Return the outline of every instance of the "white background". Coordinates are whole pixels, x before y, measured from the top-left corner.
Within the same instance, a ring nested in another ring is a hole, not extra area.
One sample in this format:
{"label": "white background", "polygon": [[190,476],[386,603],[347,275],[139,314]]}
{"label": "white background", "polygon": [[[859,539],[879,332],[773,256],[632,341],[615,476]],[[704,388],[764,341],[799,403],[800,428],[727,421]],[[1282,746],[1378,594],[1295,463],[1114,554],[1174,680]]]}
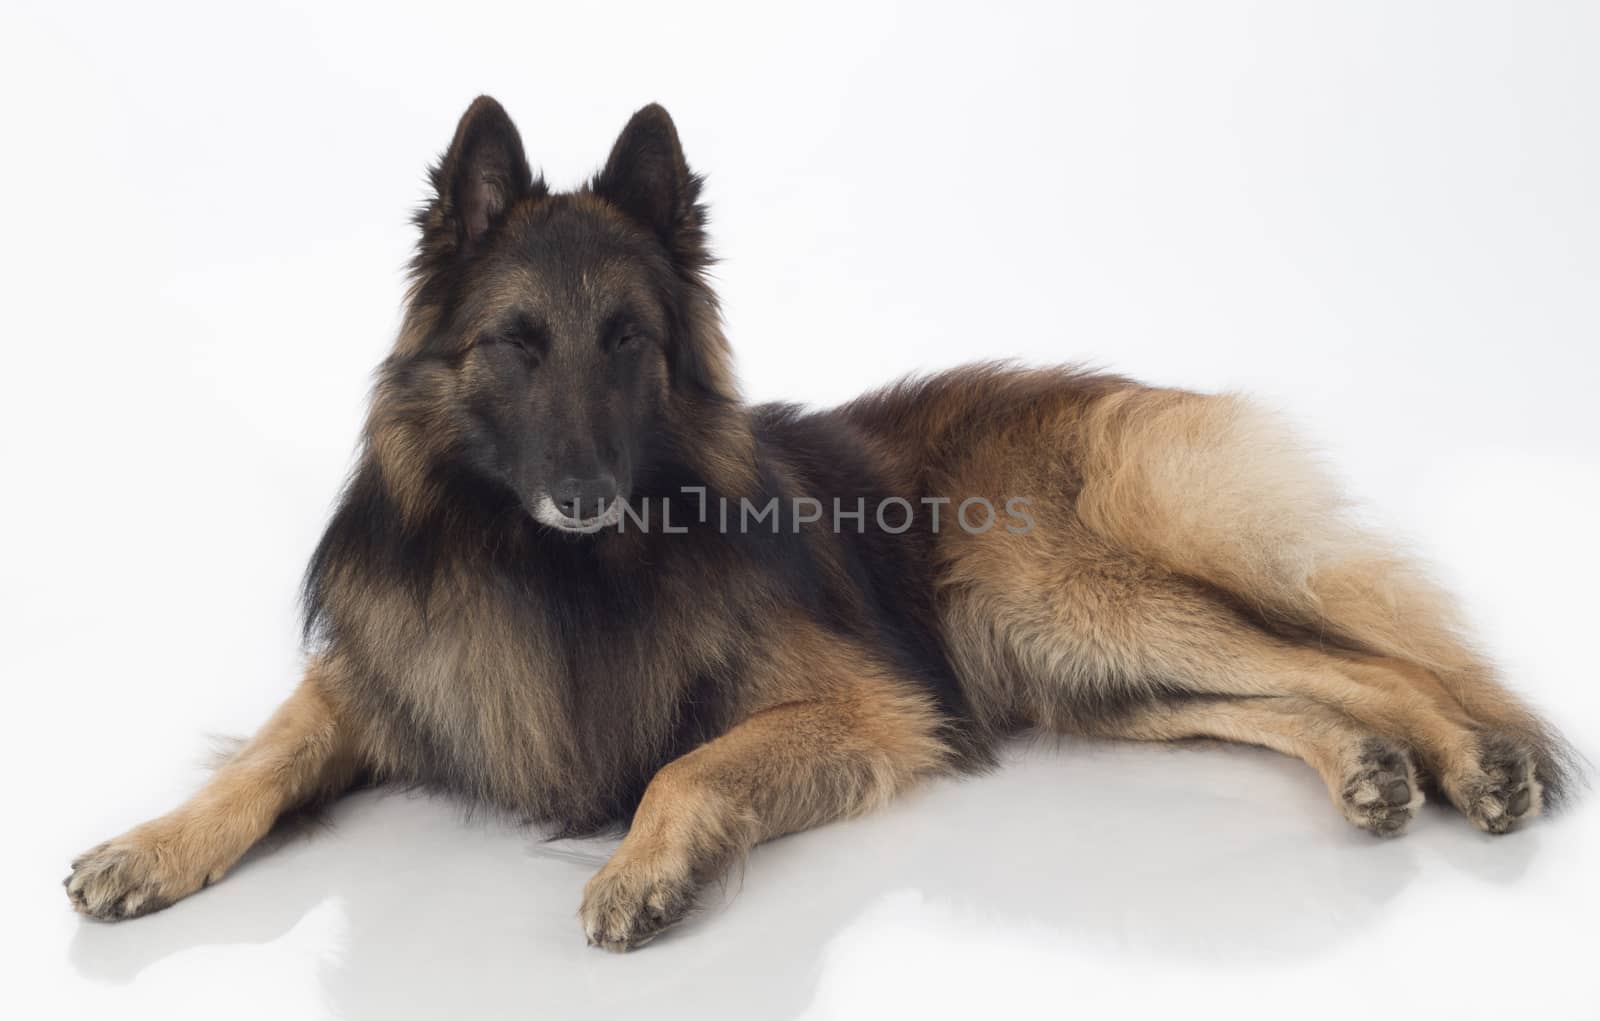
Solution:
{"label": "white background", "polygon": [[1581,3],[1369,3],[930,5],[459,4],[7,5],[0,28],[4,237],[0,265],[5,804],[1,953],[9,1017],[325,1018],[648,1016],[654,1018],[1106,1017],[1600,1017],[1593,966],[1600,818],[1595,802],[1501,840],[1431,807],[1403,840],[1378,843],[1347,827],[1304,765],[1253,749],[1036,744],[996,776],[934,785],[879,814],[763,847],[702,917],[638,954],[617,958],[586,948],[573,912],[607,842],[550,844],[437,799],[377,794],[350,799],[324,832],[249,862],[222,884],[162,914],[115,927],[77,920],[57,885],[72,854],[170,806],[197,783],[208,732],[247,733],[289,689],[297,674],[296,583],[352,455],[371,371],[392,340],[424,170],[476,93],[501,98],[552,184],[570,187],[593,171],[633,109],[657,99],[674,112],[692,164],[706,172],[727,320],[750,398],[832,402],[905,372],[987,357],[1089,361],[1162,383],[1260,392],[1318,438],[1375,518],[1408,535],[1463,595],[1490,649],[1593,758],[1600,734],[1594,655],[1600,451],[1599,7]]}

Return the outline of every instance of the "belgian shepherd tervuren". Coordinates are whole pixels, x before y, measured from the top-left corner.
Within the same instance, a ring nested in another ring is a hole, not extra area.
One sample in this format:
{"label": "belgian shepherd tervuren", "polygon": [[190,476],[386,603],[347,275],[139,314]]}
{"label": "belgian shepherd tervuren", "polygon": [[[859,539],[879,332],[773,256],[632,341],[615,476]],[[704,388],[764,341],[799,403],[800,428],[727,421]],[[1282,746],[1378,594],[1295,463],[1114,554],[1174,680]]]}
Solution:
{"label": "belgian shepherd tervuren", "polygon": [[431,178],[402,331],[377,377],[359,463],[308,568],[305,593],[309,663],[303,682],[258,734],[188,803],[82,855],[65,884],[78,911],[115,920],[159,910],[217,880],[283,816],[369,781],[434,787],[572,833],[627,822],[626,840],[584,891],[579,918],[590,942],[614,951],[640,946],[686,913],[699,890],[758,842],[867,810],[923,778],[983,767],[998,739],[1023,729],[1148,740],[1208,737],[1267,746],[1309,763],[1349,822],[1381,837],[1402,831],[1429,788],[1488,833],[1510,832],[1559,797],[1570,772],[1560,739],[1511,693],[1461,634],[1449,600],[1394,548],[1354,527],[1329,483],[1279,424],[1244,400],[1145,387],[1110,375],[983,366],[901,383],[826,413],[741,403],[705,270],[709,261],[699,189],[666,111],[650,105],[631,118],[601,171],[580,191],[557,194],[531,173],[517,129],[487,96],[471,104]]}

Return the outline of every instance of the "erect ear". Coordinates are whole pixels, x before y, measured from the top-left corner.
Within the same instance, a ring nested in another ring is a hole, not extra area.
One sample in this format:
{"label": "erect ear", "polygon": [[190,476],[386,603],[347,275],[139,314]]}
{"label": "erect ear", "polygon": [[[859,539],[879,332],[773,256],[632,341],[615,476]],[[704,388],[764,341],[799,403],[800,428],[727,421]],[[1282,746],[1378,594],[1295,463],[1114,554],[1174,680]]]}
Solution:
{"label": "erect ear", "polygon": [[593,191],[658,236],[676,255],[685,256],[699,250],[703,213],[696,204],[702,182],[687,166],[674,124],[664,107],[653,103],[635,113],[618,138],[605,165],[592,184]]}
{"label": "erect ear", "polygon": [[436,196],[421,218],[425,244],[466,249],[486,236],[513,203],[530,194],[545,194],[544,182],[533,180],[516,127],[499,103],[489,96],[479,96],[463,114],[450,147],[430,173]]}

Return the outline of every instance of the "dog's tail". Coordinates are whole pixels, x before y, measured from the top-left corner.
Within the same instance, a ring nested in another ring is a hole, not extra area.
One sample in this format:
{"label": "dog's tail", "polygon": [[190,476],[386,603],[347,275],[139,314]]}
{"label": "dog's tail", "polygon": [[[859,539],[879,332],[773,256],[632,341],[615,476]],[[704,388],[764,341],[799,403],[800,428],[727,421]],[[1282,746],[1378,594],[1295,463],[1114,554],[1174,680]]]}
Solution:
{"label": "dog's tail", "polygon": [[1403,660],[1429,670],[1477,723],[1516,737],[1532,751],[1547,805],[1557,805],[1579,778],[1578,757],[1549,725],[1502,683],[1493,666],[1467,639],[1455,601],[1411,558],[1361,527],[1329,474],[1282,420],[1240,397],[1136,389],[1109,396],[1088,416],[1085,473],[1078,509],[1085,524],[1109,540],[1231,594],[1269,626],[1310,634],[1344,647]]}

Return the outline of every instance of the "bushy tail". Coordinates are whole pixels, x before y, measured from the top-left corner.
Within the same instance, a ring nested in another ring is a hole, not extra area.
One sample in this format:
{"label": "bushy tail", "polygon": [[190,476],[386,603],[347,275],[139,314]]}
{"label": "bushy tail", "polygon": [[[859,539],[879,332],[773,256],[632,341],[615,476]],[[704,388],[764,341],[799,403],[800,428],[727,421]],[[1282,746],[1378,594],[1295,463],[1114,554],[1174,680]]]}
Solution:
{"label": "bushy tail", "polygon": [[1501,682],[1492,664],[1467,640],[1456,603],[1413,559],[1360,527],[1328,474],[1283,421],[1240,397],[1143,390],[1122,392],[1105,398],[1087,420],[1085,480],[1077,508],[1084,523],[1108,540],[1232,594],[1267,623],[1320,635],[1341,645],[1413,663],[1432,672],[1472,719],[1487,727],[1515,735],[1532,749],[1547,805],[1558,804],[1577,778],[1576,757],[1558,734]]}

